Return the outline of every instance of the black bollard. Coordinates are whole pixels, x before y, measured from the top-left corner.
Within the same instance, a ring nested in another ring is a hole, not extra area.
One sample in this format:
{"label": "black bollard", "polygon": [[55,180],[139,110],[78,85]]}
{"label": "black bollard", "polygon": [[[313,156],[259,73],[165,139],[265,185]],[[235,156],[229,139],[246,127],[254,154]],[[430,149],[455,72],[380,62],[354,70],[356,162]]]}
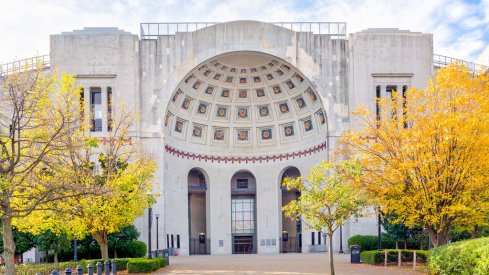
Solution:
{"label": "black bollard", "polygon": [[72,270],[70,268],[66,268],[65,271],[65,275],[72,275]]}
{"label": "black bollard", "polygon": [[94,269],[93,263],[92,265],[91,263],[87,265],[88,273],[88,275],[93,275]]}
{"label": "black bollard", "polygon": [[117,274],[116,259],[112,259],[111,264],[112,262],[112,275],[116,275]]}
{"label": "black bollard", "polygon": [[77,266],[78,275],[83,275],[83,267],[80,265]]}
{"label": "black bollard", "polygon": [[97,275],[102,275],[102,264],[101,262],[97,262],[96,267],[97,265]]}
{"label": "black bollard", "polygon": [[104,262],[105,268],[105,275],[110,275],[110,264],[109,260],[107,260]]}

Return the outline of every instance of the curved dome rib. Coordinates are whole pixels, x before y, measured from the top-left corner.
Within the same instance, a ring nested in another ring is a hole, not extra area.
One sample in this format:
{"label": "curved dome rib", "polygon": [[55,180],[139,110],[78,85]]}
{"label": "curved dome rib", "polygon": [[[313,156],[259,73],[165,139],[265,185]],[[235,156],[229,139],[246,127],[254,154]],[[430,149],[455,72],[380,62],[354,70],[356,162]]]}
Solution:
{"label": "curved dome rib", "polygon": [[194,147],[203,145],[243,153],[252,153],[272,147],[284,147],[285,151],[292,144],[301,144],[309,146],[325,139],[320,133],[326,130],[326,114],[318,94],[307,78],[297,69],[284,61],[266,54],[254,52],[236,52],[215,57],[201,64],[188,73],[175,90],[170,100],[164,122],[168,142],[172,143],[190,144]]}

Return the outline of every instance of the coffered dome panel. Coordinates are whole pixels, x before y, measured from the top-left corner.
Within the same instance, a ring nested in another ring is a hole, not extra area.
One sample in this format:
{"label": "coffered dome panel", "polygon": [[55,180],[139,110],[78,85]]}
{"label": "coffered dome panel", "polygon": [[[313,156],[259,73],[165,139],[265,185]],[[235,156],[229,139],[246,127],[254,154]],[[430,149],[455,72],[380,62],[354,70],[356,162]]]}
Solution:
{"label": "coffered dome panel", "polygon": [[255,52],[234,52],[212,58],[201,64],[188,73],[177,87],[170,100],[164,120],[166,141],[177,147],[195,150],[213,151],[217,150],[232,154],[236,154],[276,151],[287,152],[317,144],[325,140],[327,123],[326,114],[319,95],[307,77],[292,65],[271,55]]}

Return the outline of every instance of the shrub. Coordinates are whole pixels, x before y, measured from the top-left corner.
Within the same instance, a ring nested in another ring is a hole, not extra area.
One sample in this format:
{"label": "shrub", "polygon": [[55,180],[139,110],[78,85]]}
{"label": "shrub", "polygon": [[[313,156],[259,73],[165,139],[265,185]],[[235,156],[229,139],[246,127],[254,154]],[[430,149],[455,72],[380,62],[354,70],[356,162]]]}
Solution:
{"label": "shrub", "polygon": [[[417,255],[417,261],[426,261],[429,255],[429,251],[419,250],[403,250],[387,249],[388,255],[388,262],[398,262],[398,252],[401,251],[402,261],[412,261],[414,253],[415,251]],[[385,250],[378,251],[377,249],[372,251],[364,251],[360,253],[360,259],[361,261],[369,264],[376,265],[384,262],[385,256]]]}
{"label": "shrub", "polygon": [[360,258],[361,262],[363,262],[374,265],[381,263],[384,261],[384,255],[383,251],[364,251],[360,253]]}
{"label": "shrub", "polygon": [[459,274],[463,275],[465,274],[469,275],[476,274],[489,274],[489,237],[483,238],[460,241],[439,247],[432,250],[430,256],[428,263],[430,270],[433,274]]}
{"label": "shrub", "polygon": [[[117,271],[122,271],[127,269],[127,266],[128,262],[140,260],[145,260],[145,258],[117,258],[116,261],[116,267]],[[94,268],[94,272],[96,272],[96,266],[97,262],[104,264],[105,260],[101,259],[93,259],[91,260],[82,260],[77,263],[77,264],[82,266],[85,273],[89,270],[87,270],[87,265],[89,264],[93,264]],[[158,260],[161,258],[157,258]],[[164,257],[163,260],[165,260]],[[108,260],[111,261],[113,260]]]}
{"label": "shrub", "polygon": [[128,262],[127,267],[127,272],[130,273],[146,273],[154,271],[159,269],[165,266],[166,264],[166,259],[164,258],[156,258],[154,259],[132,259]]}
{"label": "shrub", "polygon": [[[378,238],[377,236],[369,235],[355,235],[348,239],[348,246],[355,245],[360,245],[362,251],[367,251],[374,250],[378,248]],[[382,234],[381,239],[381,245],[383,249],[388,248],[395,248],[395,242],[390,238]]]}
{"label": "shrub", "polygon": [[147,252],[147,247],[145,243],[140,241],[127,241],[117,245],[116,250],[117,256],[123,258],[138,258],[145,257]]}

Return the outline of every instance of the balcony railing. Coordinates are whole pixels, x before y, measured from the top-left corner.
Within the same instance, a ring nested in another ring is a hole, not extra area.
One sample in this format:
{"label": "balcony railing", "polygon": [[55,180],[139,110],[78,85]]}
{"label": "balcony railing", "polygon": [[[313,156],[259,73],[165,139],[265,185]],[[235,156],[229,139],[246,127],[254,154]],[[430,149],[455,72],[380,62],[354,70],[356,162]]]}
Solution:
{"label": "balcony railing", "polygon": [[446,56],[434,54],[433,57],[433,66],[435,70],[444,67],[448,66],[450,64],[460,64],[468,67],[469,71],[473,73],[483,73],[489,70],[489,66],[487,66],[454,58]]}
{"label": "balcony railing", "polygon": [[232,187],[231,189],[231,193],[234,194],[256,194],[256,188],[240,188]]}
{"label": "balcony railing", "polygon": [[[219,22],[171,22],[169,23],[140,23],[140,31],[141,39],[157,39],[158,36],[174,35],[178,32],[191,32],[221,23]],[[331,35],[332,38],[337,39],[345,39],[346,35],[346,22],[269,22],[272,24],[298,32],[311,32],[317,34]]]}
{"label": "balcony railing", "polygon": [[50,66],[50,55],[42,55],[40,56],[23,59],[0,65],[0,76],[7,75],[12,73],[26,71],[35,69],[39,66],[47,70]]}
{"label": "balcony railing", "polygon": [[197,184],[189,182],[188,184],[188,188],[189,190],[200,191],[205,191],[207,190],[207,186],[204,184]]}

